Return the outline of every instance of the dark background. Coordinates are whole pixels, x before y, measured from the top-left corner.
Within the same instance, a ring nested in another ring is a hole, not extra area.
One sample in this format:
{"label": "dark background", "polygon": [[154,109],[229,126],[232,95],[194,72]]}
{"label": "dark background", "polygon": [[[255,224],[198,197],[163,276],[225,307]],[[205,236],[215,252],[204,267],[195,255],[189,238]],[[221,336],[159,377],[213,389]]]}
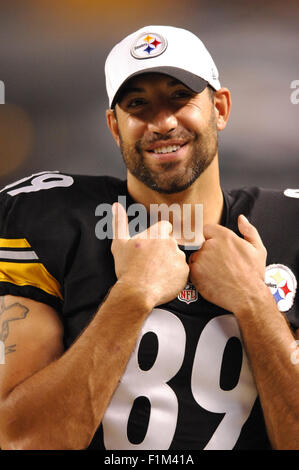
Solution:
{"label": "dark background", "polygon": [[124,0],[105,1],[99,0],[0,0],[0,80],[4,81],[6,89],[6,104],[0,106],[0,187],[36,171],[57,170],[85,174],[105,174],[125,177],[125,169],[120,154],[106,127],[105,112],[107,105],[104,76],[104,62],[109,49],[126,35],[145,25],[166,24],[190,29],[206,43],[220,72],[221,84],[231,89],[233,106],[229,125],[220,135],[220,164],[222,172],[222,183],[225,188],[252,185],[267,187],[298,188],[298,139],[299,105],[291,103],[291,82],[299,79],[299,0],[270,1],[214,0],[165,0],[148,2]]}

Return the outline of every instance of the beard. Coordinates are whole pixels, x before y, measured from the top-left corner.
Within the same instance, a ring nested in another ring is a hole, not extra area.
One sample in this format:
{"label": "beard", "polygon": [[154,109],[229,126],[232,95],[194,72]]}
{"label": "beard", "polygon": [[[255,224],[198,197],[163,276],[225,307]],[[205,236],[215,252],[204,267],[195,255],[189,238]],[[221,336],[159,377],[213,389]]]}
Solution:
{"label": "beard", "polygon": [[[206,129],[200,134],[179,127],[172,132],[163,136],[159,134],[158,137],[154,135],[150,138],[143,138],[139,140],[133,145],[127,144],[120,132],[120,147],[123,158],[128,171],[149,188],[160,193],[169,194],[179,193],[192,185],[209,166],[215,158],[218,148],[218,138],[215,115],[212,113]],[[146,159],[143,150],[156,141],[168,143],[166,142],[171,139],[181,139],[188,142],[188,145],[193,146],[192,150],[184,165],[178,165],[178,162],[160,162],[158,170],[153,169]],[[171,176],[167,174],[171,172]]]}

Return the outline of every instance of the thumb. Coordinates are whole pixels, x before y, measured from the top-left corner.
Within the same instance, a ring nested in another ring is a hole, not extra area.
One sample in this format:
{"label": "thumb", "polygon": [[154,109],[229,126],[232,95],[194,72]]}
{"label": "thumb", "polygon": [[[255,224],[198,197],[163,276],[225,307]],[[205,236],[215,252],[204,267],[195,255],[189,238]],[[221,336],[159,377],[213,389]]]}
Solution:
{"label": "thumb", "polygon": [[238,217],[238,227],[240,232],[243,236],[245,240],[252,244],[256,249],[265,249],[261,238],[256,228],[250,223],[246,217],[243,214]]}
{"label": "thumb", "polygon": [[172,225],[169,221],[163,220],[158,222],[151,226],[150,227],[149,231],[150,235],[150,238],[156,239],[157,238],[165,239],[169,237],[172,231]]}
{"label": "thumb", "polygon": [[113,235],[113,239],[116,240],[124,239],[127,240],[130,238],[128,221],[128,217],[126,211],[122,205],[122,204],[118,203],[114,203],[112,206],[112,219]]}

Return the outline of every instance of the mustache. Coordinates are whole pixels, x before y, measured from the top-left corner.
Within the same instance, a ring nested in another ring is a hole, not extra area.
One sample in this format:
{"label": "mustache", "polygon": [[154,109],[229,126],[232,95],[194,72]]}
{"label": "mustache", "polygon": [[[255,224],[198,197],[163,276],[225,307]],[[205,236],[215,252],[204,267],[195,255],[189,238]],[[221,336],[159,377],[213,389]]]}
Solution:
{"label": "mustache", "polygon": [[166,142],[170,140],[180,140],[184,141],[197,140],[198,136],[196,132],[188,131],[185,129],[180,130],[176,129],[175,131],[166,133],[167,134],[153,133],[140,139],[136,143],[136,149],[140,150],[147,148],[158,141],[161,142]]}

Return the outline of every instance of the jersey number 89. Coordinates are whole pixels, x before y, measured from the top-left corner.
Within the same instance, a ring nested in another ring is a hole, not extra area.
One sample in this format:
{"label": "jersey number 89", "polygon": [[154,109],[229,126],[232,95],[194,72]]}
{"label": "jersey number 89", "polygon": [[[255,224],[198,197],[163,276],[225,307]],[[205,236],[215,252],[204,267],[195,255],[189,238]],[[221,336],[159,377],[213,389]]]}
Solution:
{"label": "jersey number 89", "polygon": [[[155,308],[144,324],[135,349],[132,355],[119,385],[115,392],[103,419],[104,441],[106,449],[143,450],[164,450],[169,449],[176,431],[178,412],[180,404],[175,393],[167,383],[171,378],[175,376],[181,367],[184,359],[186,342],[186,334],[184,326],[178,317],[166,310]],[[204,449],[232,449],[237,441],[243,425],[248,418],[256,398],[257,393],[245,351],[243,350],[241,370],[237,385],[231,390],[224,390],[220,388],[219,381],[224,350],[229,339],[233,337],[241,338],[237,321],[233,315],[229,314],[213,318],[207,324],[200,335],[193,362],[191,380],[191,388],[194,399],[202,408],[215,413],[226,413]],[[151,404],[150,416],[146,434],[141,444],[134,444],[129,441],[127,433],[128,420],[135,399],[141,396],[147,397]],[[145,371],[140,369],[138,362],[138,350],[143,336],[148,332],[152,332],[156,334],[158,341],[158,353],[155,361],[151,369]],[[169,345],[170,337],[172,343],[175,347]],[[196,433],[196,428],[191,431]]]}

